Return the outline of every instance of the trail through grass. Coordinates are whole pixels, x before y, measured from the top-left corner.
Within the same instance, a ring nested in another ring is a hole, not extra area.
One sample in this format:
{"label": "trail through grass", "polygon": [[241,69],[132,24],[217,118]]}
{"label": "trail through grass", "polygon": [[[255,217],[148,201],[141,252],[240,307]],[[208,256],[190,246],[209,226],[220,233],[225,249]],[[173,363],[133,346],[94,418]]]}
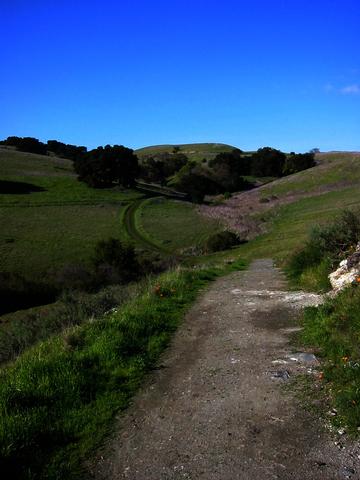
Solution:
{"label": "trail through grass", "polygon": [[21,355],[15,363],[0,371],[0,466],[2,474],[7,478],[18,479],[76,479],[81,475],[81,464],[109,431],[114,414],[127,406],[131,397],[138,387],[145,373],[154,365],[189,306],[203,287],[217,276],[233,269],[244,269],[244,263],[238,262],[230,267],[189,270],[179,269],[166,273],[148,284],[143,293],[115,313],[71,329],[36,346]]}

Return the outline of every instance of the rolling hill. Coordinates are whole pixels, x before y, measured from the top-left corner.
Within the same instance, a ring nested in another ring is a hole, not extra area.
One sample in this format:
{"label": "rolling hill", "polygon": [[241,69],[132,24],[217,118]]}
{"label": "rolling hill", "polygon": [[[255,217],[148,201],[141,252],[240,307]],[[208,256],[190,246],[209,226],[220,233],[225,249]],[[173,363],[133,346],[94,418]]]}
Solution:
{"label": "rolling hill", "polygon": [[301,246],[313,226],[330,220],[345,208],[360,208],[360,154],[356,152],[331,152],[317,154],[318,165],[307,170],[273,181],[254,190],[233,195],[231,199],[223,201],[219,206],[201,206],[200,210],[204,215],[220,220],[226,225],[251,241],[237,250],[238,254],[248,258],[270,256],[283,263],[292,252]]}
{"label": "rolling hill", "polygon": [[162,153],[173,152],[175,147],[179,147],[179,153],[185,154],[190,160],[201,161],[204,159],[210,160],[220,153],[232,151],[235,147],[230,145],[219,143],[194,143],[192,144],[164,145],[160,145],[150,146],[138,149],[135,152],[140,159],[156,155]]}

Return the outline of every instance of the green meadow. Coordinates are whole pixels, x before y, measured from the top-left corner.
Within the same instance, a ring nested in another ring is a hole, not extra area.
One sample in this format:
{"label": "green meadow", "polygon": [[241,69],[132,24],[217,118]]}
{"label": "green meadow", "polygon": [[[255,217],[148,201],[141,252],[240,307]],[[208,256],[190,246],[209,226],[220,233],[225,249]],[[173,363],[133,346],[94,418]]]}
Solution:
{"label": "green meadow", "polygon": [[136,222],[138,229],[142,234],[160,247],[172,253],[179,253],[191,247],[201,246],[210,235],[223,228],[218,222],[202,217],[197,211],[197,207],[190,203],[158,197],[149,199],[143,202],[136,213]]}

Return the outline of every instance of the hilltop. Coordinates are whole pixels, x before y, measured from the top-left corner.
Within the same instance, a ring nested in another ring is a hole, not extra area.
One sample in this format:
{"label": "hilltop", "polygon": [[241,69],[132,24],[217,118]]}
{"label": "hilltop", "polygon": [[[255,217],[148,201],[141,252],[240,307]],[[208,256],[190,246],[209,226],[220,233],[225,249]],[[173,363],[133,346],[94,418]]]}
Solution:
{"label": "hilltop", "polygon": [[198,161],[205,159],[208,161],[214,158],[217,154],[225,152],[230,152],[236,148],[238,148],[230,145],[219,143],[193,143],[191,144],[172,144],[148,146],[135,150],[135,152],[140,159],[147,157],[156,155],[160,153],[169,153],[174,151],[174,150],[184,154],[191,160]]}

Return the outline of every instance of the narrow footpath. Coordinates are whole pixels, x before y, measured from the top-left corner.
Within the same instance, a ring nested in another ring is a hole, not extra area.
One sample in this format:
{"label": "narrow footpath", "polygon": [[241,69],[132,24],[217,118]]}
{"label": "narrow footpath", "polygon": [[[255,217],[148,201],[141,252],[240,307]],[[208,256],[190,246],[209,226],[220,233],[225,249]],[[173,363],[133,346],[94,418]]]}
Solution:
{"label": "narrow footpath", "polygon": [[359,479],[359,450],[343,436],[340,442],[324,428],[322,421],[306,410],[291,389],[283,389],[298,373],[316,371],[317,361],[312,354],[296,355],[289,343],[289,335],[296,330],[297,318],[302,307],[316,304],[321,300],[316,295],[289,291],[281,271],[273,267],[272,260],[259,260],[254,262],[247,271],[233,273],[214,282],[193,307],[175,336],[158,369],[153,372],[127,412],[117,418],[116,433],[98,455],[90,476],[98,480],[108,479],[155,480],[191,479],[212,480],[264,480],[269,479],[296,480]]}

